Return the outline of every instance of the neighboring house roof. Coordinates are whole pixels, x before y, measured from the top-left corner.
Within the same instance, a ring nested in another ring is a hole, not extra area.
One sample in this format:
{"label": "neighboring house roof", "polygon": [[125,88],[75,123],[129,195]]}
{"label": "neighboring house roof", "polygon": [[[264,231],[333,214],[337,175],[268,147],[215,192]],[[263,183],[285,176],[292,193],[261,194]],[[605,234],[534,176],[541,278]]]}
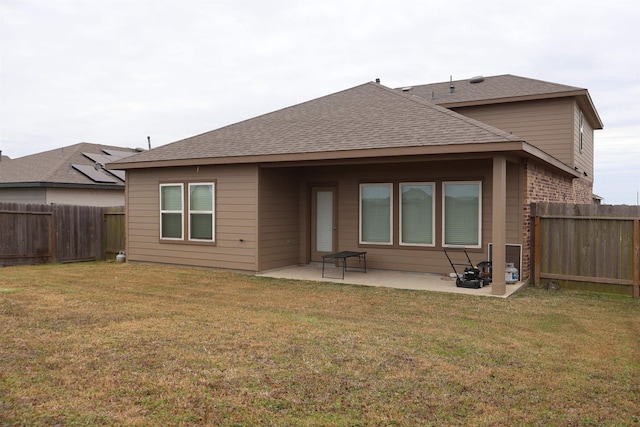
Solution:
{"label": "neighboring house roof", "polygon": [[511,75],[499,75],[501,76],[484,77],[478,76],[470,79],[404,87],[396,89],[408,94],[419,96],[436,104],[450,108],[499,103],[525,101],[565,97],[575,97],[594,129],[602,129],[603,125],[601,120],[586,89]]}
{"label": "neighboring house roof", "polygon": [[50,186],[61,187],[124,188],[124,171],[107,171],[103,169],[104,163],[123,158],[135,154],[136,150],[118,147],[87,143],[79,143],[73,145],[5,161],[4,156],[0,163],[0,187],[45,187]]}
{"label": "neighboring house roof", "polygon": [[440,152],[466,152],[480,149],[479,145],[514,143],[519,147],[526,143],[519,137],[436,105],[419,97],[409,95],[375,83],[367,83],[355,87],[166,145],[111,163],[108,167],[125,169],[177,165],[308,160],[381,156],[393,149],[395,155],[430,154],[433,147],[439,147]]}

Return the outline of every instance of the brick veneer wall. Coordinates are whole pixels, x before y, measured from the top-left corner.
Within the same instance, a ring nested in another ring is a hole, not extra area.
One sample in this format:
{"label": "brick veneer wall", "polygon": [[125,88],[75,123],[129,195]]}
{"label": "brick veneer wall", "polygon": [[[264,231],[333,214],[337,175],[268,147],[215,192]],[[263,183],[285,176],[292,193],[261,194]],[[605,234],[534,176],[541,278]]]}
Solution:
{"label": "brick veneer wall", "polygon": [[573,178],[564,176],[533,162],[527,162],[524,166],[525,195],[523,205],[523,254],[521,275],[523,279],[529,278],[532,255],[531,249],[531,203],[544,202],[551,202],[581,204],[588,204],[593,203],[592,189],[594,184],[586,179]]}

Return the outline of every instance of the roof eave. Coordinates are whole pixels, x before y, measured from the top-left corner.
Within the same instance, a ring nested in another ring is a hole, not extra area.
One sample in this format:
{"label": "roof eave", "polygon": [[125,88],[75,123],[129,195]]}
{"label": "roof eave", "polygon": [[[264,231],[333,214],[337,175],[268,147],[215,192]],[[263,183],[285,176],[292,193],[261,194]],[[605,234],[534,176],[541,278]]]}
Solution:
{"label": "roof eave", "polygon": [[361,150],[350,150],[326,152],[280,154],[265,155],[200,158],[125,163],[116,165],[120,169],[138,169],[170,167],[245,164],[267,164],[271,163],[288,164],[307,164],[311,162],[326,161],[367,159],[435,155],[470,155],[498,153],[514,153],[524,157],[531,157],[536,158],[571,176],[578,177],[578,173],[560,161],[524,141],[509,141],[505,142],[435,145],[414,147],[384,148]]}
{"label": "roof eave", "polygon": [[125,184],[88,184],[68,183],[46,182],[39,181],[41,182],[14,182],[0,183],[0,188],[56,188],[79,189],[108,190],[125,190]]}
{"label": "roof eave", "polygon": [[525,157],[537,159],[542,161],[550,165],[560,172],[566,175],[574,178],[578,178],[582,176],[578,171],[559,160],[536,147],[527,143],[523,143],[523,152]]}
{"label": "roof eave", "polygon": [[604,125],[587,90],[585,90],[585,93],[577,98],[579,104],[581,108],[586,114],[591,123],[593,128],[597,130],[599,129],[603,129]]}
{"label": "roof eave", "polygon": [[[192,166],[236,164],[313,161],[344,159],[359,159],[366,158],[432,154],[451,154],[475,151],[490,151],[476,146],[485,146],[494,144],[451,144],[447,145],[435,145],[415,147],[383,148],[355,150],[325,151],[298,153],[272,154],[258,155],[198,158],[160,160],[141,162],[131,162],[116,165],[120,169],[136,169],[183,166]],[[513,144],[501,142],[496,144]],[[106,168],[110,169],[109,163]]]}

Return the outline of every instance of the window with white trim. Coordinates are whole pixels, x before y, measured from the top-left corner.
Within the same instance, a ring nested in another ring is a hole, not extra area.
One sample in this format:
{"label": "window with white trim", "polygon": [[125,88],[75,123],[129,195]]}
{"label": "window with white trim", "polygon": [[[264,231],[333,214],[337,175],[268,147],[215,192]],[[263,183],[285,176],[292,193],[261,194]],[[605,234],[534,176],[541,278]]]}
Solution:
{"label": "window with white trim", "polygon": [[185,230],[189,241],[202,242],[215,242],[215,183],[209,182],[207,183],[190,183],[186,185],[188,192],[184,195],[185,183],[160,184],[160,239],[165,240],[184,240]]}
{"label": "window with white trim", "polygon": [[482,209],[481,198],[482,190],[480,181],[470,181],[468,182],[443,182],[443,246],[461,246],[475,248],[481,248],[481,225]]}
{"label": "window with white trim", "polygon": [[399,187],[400,197],[400,245],[425,246],[434,246],[435,223],[434,219],[435,201],[434,195],[435,183],[430,183],[416,182],[414,183],[400,183]]}
{"label": "window with white trim", "polygon": [[184,227],[183,216],[183,184],[160,184],[160,235],[161,239],[174,240],[182,240]]}
{"label": "window with white trim", "polygon": [[202,241],[213,241],[213,232],[215,228],[214,203],[214,183],[189,183],[189,240]]}
{"label": "window with white trim", "polygon": [[391,245],[393,241],[392,223],[393,203],[392,197],[393,195],[392,184],[388,183],[380,184],[360,184],[359,200],[360,210],[360,226],[359,241],[363,244],[378,244]]}

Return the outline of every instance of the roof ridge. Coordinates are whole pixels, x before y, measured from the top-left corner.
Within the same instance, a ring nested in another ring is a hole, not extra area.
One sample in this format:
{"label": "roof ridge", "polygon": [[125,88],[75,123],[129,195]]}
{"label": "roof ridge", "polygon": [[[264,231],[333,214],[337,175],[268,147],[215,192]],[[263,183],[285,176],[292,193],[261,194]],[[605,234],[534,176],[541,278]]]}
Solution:
{"label": "roof ridge", "polygon": [[[579,87],[545,80],[527,77],[522,76],[508,73],[496,75],[488,76],[482,76],[485,80],[490,79],[510,77],[529,81],[538,82],[544,84],[548,84],[563,87],[570,88],[573,90],[586,90],[586,88]],[[418,84],[416,85],[405,85],[398,88],[405,87],[418,87],[429,86],[442,85],[452,83],[458,83],[467,82],[475,78],[476,76],[468,78],[446,81],[435,82]]]}

